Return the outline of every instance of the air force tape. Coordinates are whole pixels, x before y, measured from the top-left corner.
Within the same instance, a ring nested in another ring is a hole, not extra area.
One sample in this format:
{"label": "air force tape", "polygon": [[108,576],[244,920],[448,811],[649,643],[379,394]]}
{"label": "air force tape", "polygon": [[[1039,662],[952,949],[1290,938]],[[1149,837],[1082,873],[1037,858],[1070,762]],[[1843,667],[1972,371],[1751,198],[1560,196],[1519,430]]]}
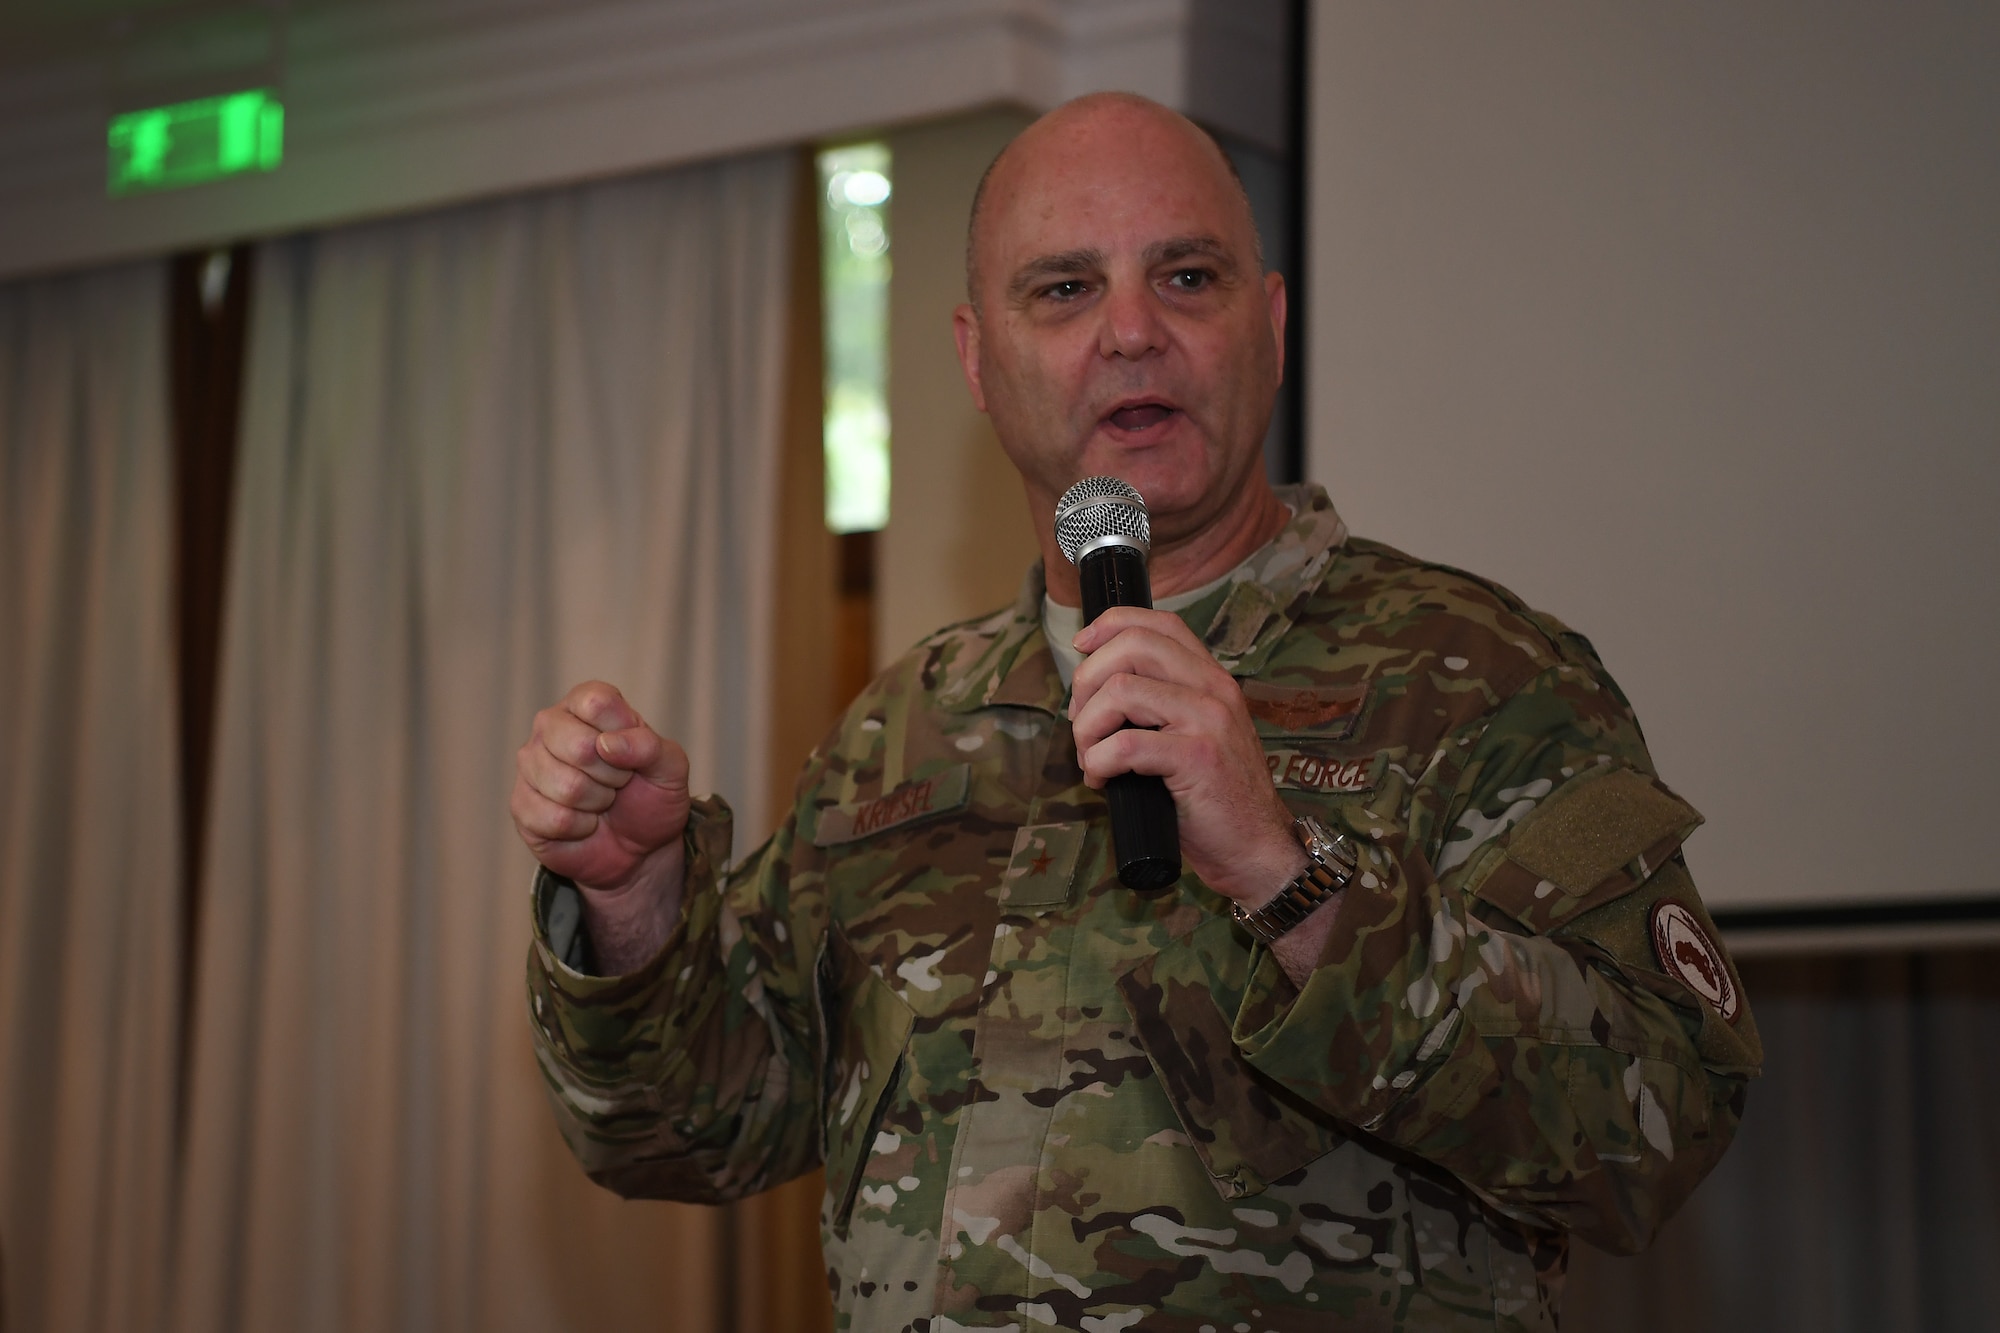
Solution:
{"label": "air force tape", "polygon": [[1741,1009],[1739,990],[1729,972],[1720,951],[1691,909],[1679,902],[1665,898],[1655,905],[1650,916],[1651,937],[1659,965],[1712,1007],[1725,1020],[1734,1024]]}

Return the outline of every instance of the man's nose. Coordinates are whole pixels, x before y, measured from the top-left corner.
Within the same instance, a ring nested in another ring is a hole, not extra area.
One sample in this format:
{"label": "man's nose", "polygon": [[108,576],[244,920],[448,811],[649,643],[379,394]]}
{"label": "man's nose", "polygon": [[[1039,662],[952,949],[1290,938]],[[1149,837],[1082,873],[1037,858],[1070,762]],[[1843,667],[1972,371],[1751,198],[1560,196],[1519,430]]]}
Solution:
{"label": "man's nose", "polygon": [[1101,355],[1135,360],[1165,349],[1167,334],[1159,302],[1144,280],[1111,283],[1101,308],[1102,314],[1098,347]]}

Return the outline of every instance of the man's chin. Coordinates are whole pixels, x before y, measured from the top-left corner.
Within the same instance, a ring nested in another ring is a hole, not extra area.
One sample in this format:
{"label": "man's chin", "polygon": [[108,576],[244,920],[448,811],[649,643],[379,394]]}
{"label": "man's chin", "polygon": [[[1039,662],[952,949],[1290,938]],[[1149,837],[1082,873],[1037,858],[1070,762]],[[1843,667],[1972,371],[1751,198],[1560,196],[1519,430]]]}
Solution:
{"label": "man's chin", "polygon": [[1219,497],[1213,494],[1220,481],[1205,450],[1174,440],[1150,442],[1116,439],[1094,440],[1084,456],[1084,467],[1078,476],[1107,475],[1121,478],[1139,491],[1155,518],[1211,506]]}

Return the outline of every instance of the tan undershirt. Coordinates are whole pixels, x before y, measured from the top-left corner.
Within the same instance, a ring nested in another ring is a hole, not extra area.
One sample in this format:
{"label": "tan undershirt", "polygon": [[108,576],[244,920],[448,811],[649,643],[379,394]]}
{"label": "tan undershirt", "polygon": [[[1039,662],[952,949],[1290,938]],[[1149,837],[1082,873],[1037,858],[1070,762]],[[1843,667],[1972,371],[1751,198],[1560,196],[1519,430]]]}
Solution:
{"label": "tan undershirt", "polygon": [[[1083,627],[1081,607],[1065,607],[1055,603],[1045,592],[1042,616],[1043,628],[1065,689],[1071,685],[1076,668],[1080,665],[1084,655],[1069,645]],[[1154,601],[1155,609],[1176,612],[1194,604],[1220,587],[1236,571],[1232,570],[1198,588]]]}
{"label": "tan undershirt", "polygon": [[[1061,681],[1066,690],[1071,686],[1075,671],[1084,656],[1069,645],[1083,627],[1081,607],[1065,607],[1055,603],[1045,592],[1042,618],[1044,632],[1055,659]],[[1217,589],[1236,572],[1234,568],[1196,589],[1156,600],[1153,609],[1177,612],[1193,604]],[[1286,503],[1287,522],[1296,517],[1296,508]]]}

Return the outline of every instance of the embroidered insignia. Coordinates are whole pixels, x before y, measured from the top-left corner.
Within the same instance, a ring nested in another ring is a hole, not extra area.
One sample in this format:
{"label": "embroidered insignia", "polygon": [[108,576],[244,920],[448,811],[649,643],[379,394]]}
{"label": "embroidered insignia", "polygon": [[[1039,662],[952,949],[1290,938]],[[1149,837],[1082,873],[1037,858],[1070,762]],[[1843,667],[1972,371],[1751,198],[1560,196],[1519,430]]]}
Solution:
{"label": "embroidered insignia", "polygon": [[1275,731],[1290,734],[1310,734],[1329,741],[1347,740],[1353,735],[1367,701],[1368,686],[1289,688],[1245,680],[1239,683],[1252,717]]}
{"label": "embroidered insignia", "polygon": [[854,841],[902,824],[963,807],[968,800],[970,764],[960,764],[928,777],[907,782],[872,800],[826,807],[817,814],[813,838],[814,845],[825,847]]}
{"label": "embroidered insignia", "polygon": [[1691,910],[1675,900],[1665,899],[1656,904],[1649,919],[1655,954],[1663,970],[1676,978],[1719,1013],[1726,1021],[1735,1022],[1740,1011],[1740,995],[1719,950]]}
{"label": "embroidered insignia", "polygon": [[1356,793],[1370,790],[1375,784],[1376,757],[1342,760],[1291,749],[1266,749],[1266,761],[1275,787],[1320,793]]}
{"label": "embroidered insignia", "polygon": [[1081,821],[1026,826],[1018,830],[1008,868],[1003,877],[1004,901],[1009,908],[1049,909],[1067,903],[1088,827]]}

